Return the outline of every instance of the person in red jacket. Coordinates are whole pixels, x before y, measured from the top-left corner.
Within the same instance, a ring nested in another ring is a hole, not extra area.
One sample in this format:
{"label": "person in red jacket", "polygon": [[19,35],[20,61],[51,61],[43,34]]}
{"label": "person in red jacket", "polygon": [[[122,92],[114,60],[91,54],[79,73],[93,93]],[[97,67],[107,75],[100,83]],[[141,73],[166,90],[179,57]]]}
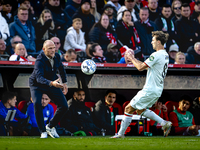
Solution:
{"label": "person in red jacket", "polygon": [[[167,107],[166,107],[160,100],[156,101],[154,105],[149,109],[155,112],[153,113],[155,113],[159,116],[167,121],[169,121],[167,110]],[[153,120],[150,120],[150,127],[151,131],[153,134],[154,135],[161,135],[163,134],[163,130],[161,129],[162,127],[160,124]]]}
{"label": "person in red jacket", "polygon": [[200,126],[195,124],[194,119],[194,118],[191,112],[188,111],[189,108],[192,103],[192,99],[187,95],[183,95],[180,99],[179,103],[179,107],[177,109],[170,113],[169,118],[172,123],[172,125],[174,128],[175,135],[200,135],[199,132]]}

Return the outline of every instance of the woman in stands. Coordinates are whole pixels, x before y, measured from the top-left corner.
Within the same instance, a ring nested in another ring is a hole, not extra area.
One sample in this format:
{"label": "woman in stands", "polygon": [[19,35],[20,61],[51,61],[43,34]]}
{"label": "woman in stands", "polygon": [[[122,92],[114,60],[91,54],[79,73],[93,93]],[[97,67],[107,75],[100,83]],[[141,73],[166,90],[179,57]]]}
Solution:
{"label": "woman in stands", "polygon": [[108,15],[104,14],[103,13],[99,21],[95,24],[94,25],[90,31],[89,34],[89,41],[92,42],[98,43],[102,48],[104,51],[105,52],[107,51],[107,47],[109,43],[112,43],[116,45],[117,43],[117,35],[115,31],[114,31],[110,25],[109,20],[109,19]]}
{"label": "woman in stands", "polygon": [[45,40],[49,39],[55,36],[56,36],[56,32],[57,32],[52,16],[51,11],[48,9],[44,9],[41,14],[39,19],[38,20],[38,21],[35,26],[36,42],[36,47],[37,51],[43,48],[42,47],[42,46]]}

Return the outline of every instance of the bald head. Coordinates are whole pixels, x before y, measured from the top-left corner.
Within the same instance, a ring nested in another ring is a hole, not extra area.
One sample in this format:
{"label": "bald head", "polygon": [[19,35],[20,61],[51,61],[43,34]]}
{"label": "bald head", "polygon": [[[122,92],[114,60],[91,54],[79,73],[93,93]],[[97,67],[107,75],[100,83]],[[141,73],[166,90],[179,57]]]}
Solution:
{"label": "bald head", "polygon": [[52,58],[55,56],[55,45],[53,41],[51,40],[46,40],[43,45],[43,50],[44,52],[47,57]]}
{"label": "bald head", "polygon": [[23,43],[20,43],[16,44],[16,45],[14,50],[16,54],[21,56],[25,56],[26,52],[26,49]]}

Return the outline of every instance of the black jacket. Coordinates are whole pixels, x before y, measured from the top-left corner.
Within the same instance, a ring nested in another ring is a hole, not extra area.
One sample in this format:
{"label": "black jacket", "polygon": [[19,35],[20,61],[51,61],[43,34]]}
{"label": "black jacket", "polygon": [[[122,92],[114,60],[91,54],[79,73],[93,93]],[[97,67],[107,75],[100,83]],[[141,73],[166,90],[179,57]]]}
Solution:
{"label": "black jacket", "polygon": [[72,19],[77,18],[81,18],[82,22],[82,29],[81,29],[84,33],[85,31],[85,36],[86,44],[89,40],[88,39],[88,34],[95,22],[95,20],[94,16],[90,13],[86,15],[87,14],[83,14],[82,10],[80,7],[72,17]]}
{"label": "black jacket", "polygon": [[186,59],[186,63],[189,64],[200,64],[200,55],[196,53],[195,49],[194,51],[194,46],[190,46],[187,51]]}
{"label": "black jacket", "polygon": [[[106,100],[100,100],[95,104],[94,115],[94,121],[96,125],[100,128],[106,129],[106,134],[109,135],[113,135],[115,132],[115,124],[113,125],[111,125],[111,114],[110,110],[108,106],[106,106],[105,101]],[[113,108],[114,116],[114,118],[117,114],[118,116],[118,108]]]}
{"label": "black jacket", "polygon": [[99,44],[104,51],[105,52],[107,51],[107,47],[110,42],[110,41],[107,36],[106,33],[109,32],[114,36],[117,41],[117,36],[116,32],[113,31],[111,27],[109,27],[106,29],[102,27],[99,23],[95,24],[94,26],[89,33],[89,41],[91,41]]}
{"label": "black jacket", "polygon": [[78,4],[73,1],[69,1],[65,8],[65,10],[69,15],[71,17],[72,19],[72,17],[80,6],[80,4]]}
{"label": "black jacket", "polygon": [[90,108],[86,107],[84,102],[80,102],[75,100],[73,98],[69,100],[68,101],[69,110],[63,118],[61,122],[61,125],[65,127],[68,130],[72,132],[75,132],[81,130],[87,133],[87,132],[91,132],[95,131],[98,132],[99,130],[93,122],[92,113],[90,109]]}
{"label": "black jacket", "polygon": [[151,27],[147,26],[146,24],[142,24],[140,20],[139,20],[134,23],[137,31],[140,38],[141,43],[142,53],[145,55],[150,55],[154,52],[156,51],[154,50],[153,49],[153,48],[151,44],[152,38],[152,33],[150,32],[155,31],[157,31],[157,27],[154,22],[150,21],[149,22],[151,25]]}
{"label": "black jacket", "polygon": [[[186,53],[187,49],[191,46],[193,46],[198,40],[199,42],[200,34],[200,28],[198,23],[190,18],[189,20],[185,17],[182,16],[180,19],[175,22],[175,25],[177,33],[177,39],[178,37],[177,43],[179,46],[179,50],[185,53]],[[195,33],[198,33],[198,36],[195,35]]]}

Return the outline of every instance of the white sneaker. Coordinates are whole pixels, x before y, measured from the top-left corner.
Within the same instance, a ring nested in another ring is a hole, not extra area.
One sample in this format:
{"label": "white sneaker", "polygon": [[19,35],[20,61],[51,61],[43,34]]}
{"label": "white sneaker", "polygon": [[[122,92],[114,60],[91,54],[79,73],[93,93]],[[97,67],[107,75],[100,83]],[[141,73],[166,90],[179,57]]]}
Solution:
{"label": "white sneaker", "polygon": [[47,138],[48,137],[47,132],[42,132],[41,135],[40,139],[41,138]]}
{"label": "white sneaker", "polygon": [[123,135],[121,135],[117,133],[117,134],[109,138],[125,138],[125,136]]}
{"label": "white sneaker", "polygon": [[162,127],[162,128],[164,132],[164,137],[167,137],[171,130],[172,122],[168,121],[165,121],[163,126]]}
{"label": "white sneaker", "polygon": [[57,133],[55,128],[53,127],[54,128],[49,128],[47,123],[46,128],[46,130],[49,135],[53,138],[59,138],[59,135]]}

